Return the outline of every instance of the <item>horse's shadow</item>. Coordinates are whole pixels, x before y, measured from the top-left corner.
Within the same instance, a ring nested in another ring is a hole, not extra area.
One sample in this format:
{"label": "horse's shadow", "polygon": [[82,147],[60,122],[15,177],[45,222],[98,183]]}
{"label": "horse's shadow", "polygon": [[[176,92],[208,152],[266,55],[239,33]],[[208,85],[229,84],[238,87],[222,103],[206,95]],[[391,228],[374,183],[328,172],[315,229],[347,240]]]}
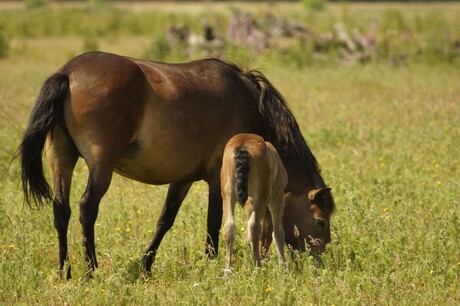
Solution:
{"label": "horse's shadow", "polygon": [[150,272],[146,272],[145,265],[140,257],[139,259],[130,259],[126,266],[126,268],[123,276],[126,281],[132,284],[145,281],[149,279],[153,278],[153,272],[149,271]]}

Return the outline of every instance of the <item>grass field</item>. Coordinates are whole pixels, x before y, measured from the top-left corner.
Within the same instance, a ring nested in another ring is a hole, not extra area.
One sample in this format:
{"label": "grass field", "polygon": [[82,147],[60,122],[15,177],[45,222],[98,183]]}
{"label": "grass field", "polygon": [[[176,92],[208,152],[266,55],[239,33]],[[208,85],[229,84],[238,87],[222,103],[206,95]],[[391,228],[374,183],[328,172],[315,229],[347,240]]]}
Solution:
{"label": "grass field", "polygon": [[[148,186],[115,175],[109,191],[102,201],[96,228],[96,249],[100,267],[92,279],[86,279],[77,203],[85,188],[87,169],[81,160],[76,167],[71,197],[73,213],[68,234],[73,277],[70,281],[61,280],[56,273],[58,265],[57,239],[53,224],[51,205],[39,210],[30,210],[22,201],[19,160],[10,162],[19,144],[35,99],[45,78],[60,67],[67,59],[85,50],[85,39],[78,35],[37,35],[29,37],[9,31],[9,56],[0,61],[0,304],[11,305],[182,305],[456,305],[460,303],[460,69],[449,61],[410,63],[398,66],[377,62],[361,65],[314,64],[295,68],[291,65],[262,54],[250,61],[252,67],[260,68],[286,97],[310,147],[321,164],[326,182],[333,188],[337,209],[332,218],[333,240],[323,257],[324,268],[317,268],[309,257],[303,254],[281,267],[273,257],[261,269],[253,270],[249,244],[243,240],[245,223],[241,209],[237,210],[237,225],[240,230],[236,243],[233,272],[224,277],[223,238],[221,242],[218,260],[208,261],[204,255],[206,226],[207,186],[201,182],[194,183],[179,213],[174,226],[164,239],[153,267],[152,277],[146,277],[139,272],[139,259],[150,240],[166,193],[166,186]],[[152,40],[151,35],[141,33],[134,35],[122,33],[116,36],[107,35],[97,40],[99,49],[137,57],[144,55]],[[453,18],[460,11],[454,6],[430,5],[430,9],[399,5],[390,9],[406,20],[435,11],[451,20],[453,29],[458,29],[460,19]],[[386,7],[358,4],[346,6],[349,14],[354,16],[365,10],[367,18],[384,13]],[[317,22],[326,28],[329,21],[343,16],[341,7],[331,6],[318,13]],[[6,18],[17,8],[4,8],[0,14]],[[299,16],[301,8],[282,12]],[[248,63],[240,57],[239,64]]]}

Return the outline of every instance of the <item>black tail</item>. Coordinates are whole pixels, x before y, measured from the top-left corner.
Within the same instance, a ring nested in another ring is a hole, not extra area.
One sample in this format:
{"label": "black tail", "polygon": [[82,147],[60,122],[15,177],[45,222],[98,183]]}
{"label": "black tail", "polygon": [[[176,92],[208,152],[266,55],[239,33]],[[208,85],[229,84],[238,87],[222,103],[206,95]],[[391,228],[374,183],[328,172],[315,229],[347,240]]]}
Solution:
{"label": "black tail", "polygon": [[28,126],[26,130],[18,152],[21,158],[22,170],[22,184],[25,200],[30,207],[33,201],[38,206],[42,206],[47,200],[51,201],[53,197],[51,189],[44,176],[42,161],[42,153],[46,139],[48,134],[59,120],[63,120],[63,102],[68,93],[69,87],[69,81],[68,76],[62,73],[56,73],[46,80],[42,88],[30,117]]}
{"label": "black tail", "polygon": [[235,178],[235,188],[237,200],[240,204],[244,206],[248,198],[248,185],[249,165],[250,155],[246,148],[242,147],[234,149],[234,156],[235,168],[234,172]]}

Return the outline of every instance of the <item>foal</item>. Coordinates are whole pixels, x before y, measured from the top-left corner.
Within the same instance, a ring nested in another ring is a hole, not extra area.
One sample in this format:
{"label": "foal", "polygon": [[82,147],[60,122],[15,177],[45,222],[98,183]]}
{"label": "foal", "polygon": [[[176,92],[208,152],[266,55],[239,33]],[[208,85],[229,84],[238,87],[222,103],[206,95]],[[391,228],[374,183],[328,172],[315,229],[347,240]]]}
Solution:
{"label": "foal", "polygon": [[252,248],[255,267],[261,267],[260,245],[261,231],[261,221],[268,208],[270,212],[273,225],[273,236],[280,261],[284,261],[284,250],[285,236],[283,228],[284,194],[288,179],[287,173],[282,161],[273,145],[256,134],[238,134],[231,138],[227,144],[224,151],[221,173],[221,186],[223,202],[223,211],[225,222],[223,233],[226,244],[226,271],[230,270],[232,250],[236,228],[234,220],[234,212],[236,200],[245,207],[248,217],[248,228],[249,238]]}

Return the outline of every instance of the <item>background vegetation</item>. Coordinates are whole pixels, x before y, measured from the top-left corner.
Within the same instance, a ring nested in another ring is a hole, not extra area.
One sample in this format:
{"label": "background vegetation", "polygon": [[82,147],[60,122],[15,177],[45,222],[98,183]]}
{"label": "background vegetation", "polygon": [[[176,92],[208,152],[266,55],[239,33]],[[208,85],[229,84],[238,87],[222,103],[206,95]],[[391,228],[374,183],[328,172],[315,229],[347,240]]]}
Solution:
{"label": "background vegetation", "polygon": [[[39,8],[0,6],[0,243],[0,303],[10,305],[168,304],[295,305],[392,304],[415,305],[455,305],[459,303],[460,237],[459,204],[460,75],[458,52],[460,9],[454,4],[405,5],[401,4],[329,4],[320,11],[306,9],[301,3],[265,4],[223,4],[183,5],[154,4],[110,5],[96,2],[68,6],[49,4]],[[286,97],[311,148],[321,164],[325,179],[333,189],[338,208],[333,217],[333,240],[323,258],[324,268],[316,268],[309,257],[302,253],[282,267],[273,258],[260,269],[253,270],[248,243],[244,239],[244,217],[238,209],[237,224],[241,229],[237,240],[233,273],[223,276],[224,258],[222,251],[216,261],[208,261],[204,255],[207,186],[201,182],[195,183],[185,201],[172,230],[164,239],[151,278],[139,273],[139,260],[152,235],[166,192],[166,186],[148,186],[116,176],[102,203],[96,227],[97,249],[100,267],[91,281],[85,278],[77,202],[84,190],[87,174],[85,164],[80,161],[75,171],[71,198],[73,211],[69,231],[69,247],[74,279],[65,282],[57,276],[57,240],[50,206],[36,212],[24,206],[20,188],[20,168],[17,160],[10,162],[20,141],[35,99],[44,79],[73,56],[90,49],[98,49],[138,57],[176,61],[207,56],[209,49],[175,44],[166,33],[172,27],[187,24],[197,36],[201,34],[205,18],[225,42],[218,55],[246,67],[260,68]],[[227,36],[228,27],[236,9],[250,13],[259,24],[270,12],[303,25],[312,34],[306,37],[270,38],[267,47],[260,50],[233,42]],[[342,24],[349,34],[354,27],[366,36],[374,19],[378,22],[375,52],[364,60],[349,60],[347,47],[336,40],[336,24]],[[320,50],[314,49],[326,33],[332,33],[331,45]],[[405,38],[409,30],[412,39]]]}

